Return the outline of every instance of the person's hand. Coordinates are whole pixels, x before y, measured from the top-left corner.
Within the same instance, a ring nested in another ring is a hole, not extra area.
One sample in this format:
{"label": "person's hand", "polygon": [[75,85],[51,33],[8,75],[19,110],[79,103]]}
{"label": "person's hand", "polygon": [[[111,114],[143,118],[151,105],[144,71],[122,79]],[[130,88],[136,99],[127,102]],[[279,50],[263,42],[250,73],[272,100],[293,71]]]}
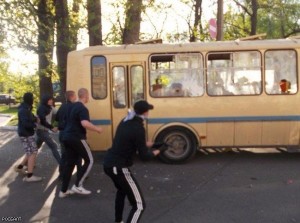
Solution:
{"label": "person's hand", "polygon": [[156,149],[158,149],[164,145],[164,142],[154,142],[151,147],[151,148]]}
{"label": "person's hand", "polygon": [[58,133],[58,127],[55,127],[51,129],[51,131],[56,133],[57,131]]}
{"label": "person's hand", "polygon": [[168,151],[169,144],[168,144],[164,142],[157,142],[153,143],[153,144],[151,148],[156,149],[154,150],[158,150],[161,152],[159,153],[164,153],[167,149]]}
{"label": "person's hand", "polygon": [[152,148],[152,145],[155,144],[151,141],[147,141],[146,144],[146,145],[148,148]]}
{"label": "person's hand", "polygon": [[103,132],[103,128],[97,126],[96,128],[96,132],[99,134],[101,134]]}

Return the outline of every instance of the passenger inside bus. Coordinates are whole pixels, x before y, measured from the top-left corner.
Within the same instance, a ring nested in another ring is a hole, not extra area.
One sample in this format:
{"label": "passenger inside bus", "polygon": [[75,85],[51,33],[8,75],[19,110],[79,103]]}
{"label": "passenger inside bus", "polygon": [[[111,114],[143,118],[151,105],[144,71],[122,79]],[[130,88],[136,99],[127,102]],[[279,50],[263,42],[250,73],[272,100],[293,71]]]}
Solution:
{"label": "passenger inside bus", "polygon": [[159,96],[163,96],[163,86],[161,82],[160,78],[156,78],[155,80],[155,84],[152,85],[152,96],[158,97]]}
{"label": "passenger inside bus", "polygon": [[285,79],[282,79],[279,84],[280,88],[282,94],[288,94],[290,89],[290,84],[291,86],[290,82]]}
{"label": "passenger inside bus", "polygon": [[168,92],[168,96],[179,97],[180,97],[184,96],[184,92],[183,87],[181,83],[172,83],[169,91]]}

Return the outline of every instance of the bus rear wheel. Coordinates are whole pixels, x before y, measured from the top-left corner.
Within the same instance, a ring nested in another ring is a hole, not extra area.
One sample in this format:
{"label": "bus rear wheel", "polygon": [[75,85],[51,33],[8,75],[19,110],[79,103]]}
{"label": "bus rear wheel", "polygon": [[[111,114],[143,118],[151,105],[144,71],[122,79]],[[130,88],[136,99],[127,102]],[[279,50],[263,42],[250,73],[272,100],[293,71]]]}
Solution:
{"label": "bus rear wheel", "polygon": [[173,164],[183,163],[184,162],[191,158],[195,153],[197,149],[197,146],[196,139],[193,133],[187,129],[182,127],[170,127],[160,132],[155,141],[159,142],[163,142],[167,143],[167,145],[168,149],[163,153],[159,155],[160,160],[161,160],[166,163]]}

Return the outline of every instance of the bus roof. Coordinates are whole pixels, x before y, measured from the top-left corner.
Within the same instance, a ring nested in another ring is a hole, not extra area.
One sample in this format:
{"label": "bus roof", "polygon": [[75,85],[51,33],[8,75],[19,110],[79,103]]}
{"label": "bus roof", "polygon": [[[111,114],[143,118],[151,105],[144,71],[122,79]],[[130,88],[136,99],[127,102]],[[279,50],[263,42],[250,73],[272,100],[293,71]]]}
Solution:
{"label": "bus roof", "polygon": [[285,39],[258,40],[244,40],[226,41],[204,42],[180,43],[144,44],[113,45],[109,46],[103,46],[101,45],[88,47],[84,49],[76,51],[70,52],[73,53],[77,52],[81,54],[88,55],[103,54],[101,55],[116,54],[141,53],[152,53],[183,52],[213,51],[243,50],[270,49],[275,49],[300,48],[300,39],[294,38],[289,38]]}

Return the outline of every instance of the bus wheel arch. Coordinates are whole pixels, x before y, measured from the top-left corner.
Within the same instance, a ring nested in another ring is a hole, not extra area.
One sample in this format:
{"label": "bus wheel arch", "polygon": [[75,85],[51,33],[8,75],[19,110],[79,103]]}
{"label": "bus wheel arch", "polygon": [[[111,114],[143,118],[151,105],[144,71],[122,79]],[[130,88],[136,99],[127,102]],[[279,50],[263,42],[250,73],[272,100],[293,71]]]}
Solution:
{"label": "bus wheel arch", "polygon": [[172,164],[179,164],[185,162],[194,156],[197,150],[199,141],[195,133],[190,129],[184,126],[180,125],[170,126],[163,129],[156,135],[155,140],[161,142],[165,142],[169,145],[167,150],[163,153],[158,156],[160,160],[165,163]]}

